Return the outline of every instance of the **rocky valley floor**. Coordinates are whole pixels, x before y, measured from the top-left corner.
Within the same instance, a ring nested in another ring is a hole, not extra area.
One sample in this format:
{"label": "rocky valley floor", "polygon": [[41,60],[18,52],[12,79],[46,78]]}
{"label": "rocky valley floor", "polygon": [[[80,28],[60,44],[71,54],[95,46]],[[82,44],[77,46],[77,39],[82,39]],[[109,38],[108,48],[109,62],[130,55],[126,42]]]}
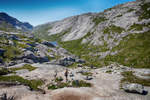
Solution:
{"label": "rocky valley floor", "polygon": [[[0,94],[7,93],[9,97],[10,96],[15,96],[16,100],[149,100],[150,96],[150,87],[144,87],[145,89],[148,93],[145,95],[124,92],[124,90],[120,88],[120,81],[123,77],[121,74],[122,71],[135,71],[135,73],[142,72],[150,72],[150,70],[149,70],[133,69],[123,66],[116,64],[112,64],[112,65],[101,68],[96,69],[92,69],[88,67],[68,68],[69,72],[69,74],[68,81],[75,80],[83,80],[87,82],[92,84],[92,86],[90,87],[66,87],[58,89],[48,89],[48,85],[51,84],[56,84],[55,81],[51,81],[56,79],[54,78],[57,77],[61,77],[63,82],[65,83],[66,82],[64,74],[66,69],[67,68],[59,65],[49,64],[33,64],[31,65],[36,67],[38,68],[32,71],[21,70],[17,70],[16,74],[24,78],[29,80],[34,79],[42,80],[44,83],[43,85],[39,87],[43,91],[32,91],[26,86],[22,85],[8,86],[4,85],[0,85]],[[18,67],[22,66],[21,63],[20,65],[12,66],[10,67]],[[57,76],[55,76],[56,72],[57,70]],[[88,75],[89,73],[93,75]],[[88,78],[86,77],[89,76]]]}

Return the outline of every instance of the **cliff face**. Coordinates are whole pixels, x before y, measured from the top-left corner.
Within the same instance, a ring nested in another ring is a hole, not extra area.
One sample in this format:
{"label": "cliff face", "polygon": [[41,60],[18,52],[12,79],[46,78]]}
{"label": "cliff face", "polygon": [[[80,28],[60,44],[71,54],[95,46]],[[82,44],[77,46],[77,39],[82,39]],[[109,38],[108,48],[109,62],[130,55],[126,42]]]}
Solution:
{"label": "cliff face", "polygon": [[[43,25],[37,26],[34,30],[34,32],[35,36],[39,36],[47,39],[53,41],[59,41],[59,43],[73,53],[82,57],[92,63],[99,62],[95,65],[106,65],[110,63],[115,61],[125,65],[131,66],[140,67],[140,65],[144,67],[148,67],[148,59],[149,61],[148,53],[149,51],[148,44],[150,25],[150,3],[146,1],[136,0],[138,1],[131,2],[113,7],[113,8],[108,9],[103,12],[99,13],[89,13],[81,15],[70,17],[60,21],[49,23]],[[145,48],[148,52],[143,53]],[[93,58],[89,57],[93,56]],[[141,63],[146,62],[143,64]],[[133,49],[136,48],[138,49]],[[145,58],[142,57],[144,56]]]}

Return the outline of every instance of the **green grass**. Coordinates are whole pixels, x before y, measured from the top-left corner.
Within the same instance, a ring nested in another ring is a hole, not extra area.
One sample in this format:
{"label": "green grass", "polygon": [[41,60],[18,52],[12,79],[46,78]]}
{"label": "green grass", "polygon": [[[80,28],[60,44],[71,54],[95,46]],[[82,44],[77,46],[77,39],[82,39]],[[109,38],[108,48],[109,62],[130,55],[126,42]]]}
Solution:
{"label": "green grass", "polygon": [[28,64],[26,64],[21,67],[15,68],[8,68],[12,71],[16,71],[19,70],[26,69],[30,71],[32,71],[36,69],[37,68]]}
{"label": "green grass", "polygon": [[48,86],[48,90],[49,89],[53,90],[66,87],[91,87],[92,85],[91,84],[86,82],[82,80],[79,80],[77,85],[76,81],[69,82],[65,83],[60,81],[58,81],[56,85],[52,84]]}
{"label": "green grass", "polygon": [[112,71],[111,70],[107,70],[106,73],[112,73]]}
{"label": "green grass", "polygon": [[122,17],[122,14],[118,15],[115,17]]}
{"label": "green grass", "polygon": [[56,84],[58,85],[53,85],[53,84],[48,86],[48,90],[49,89],[53,90],[66,87],[70,87],[69,83],[66,83],[62,82],[60,83]]}
{"label": "green grass", "polygon": [[128,72],[123,72],[122,74],[124,78],[121,80],[121,84],[125,82],[134,83],[142,84],[142,85],[146,86],[150,86],[150,79],[146,79],[138,78],[137,76],[133,75],[133,72],[131,71],[126,71]]}
{"label": "green grass", "polygon": [[93,21],[97,27],[98,24],[107,20],[105,17],[95,17],[93,20]]}
{"label": "green grass", "polygon": [[85,72],[80,74],[83,74],[81,75],[88,76],[92,76],[92,73],[90,72]]}
{"label": "green grass", "polygon": [[149,19],[150,17],[150,10],[147,9],[150,7],[150,3],[144,3],[146,4],[141,4],[141,8],[142,12],[140,15],[139,20],[145,19]]}
{"label": "green grass", "polygon": [[17,56],[21,54],[21,52],[19,48],[13,46],[7,45],[9,46],[5,46],[1,47],[5,50],[7,51],[5,53],[4,51],[4,56],[3,57],[4,61],[8,61],[12,60],[17,57]]}
{"label": "green grass", "polygon": [[15,76],[0,76],[0,81],[5,82],[18,82],[26,86],[29,86],[31,90],[39,90],[39,88],[37,88],[43,84],[44,83],[40,80],[28,80],[23,78],[19,76],[13,75]]}
{"label": "green grass", "polygon": [[6,68],[0,68],[0,75],[5,75],[11,73],[11,71]]}
{"label": "green grass", "polygon": [[79,83],[77,85],[75,80],[74,82],[73,80],[72,85],[74,87],[91,87],[92,85],[91,84],[86,82],[82,80],[79,80]]}
{"label": "green grass", "polygon": [[134,11],[134,9],[129,9],[127,12],[129,13],[130,12]]}
{"label": "green grass", "polygon": [[132,30],[140,31],[143,30],[144,25],[138,24],[133,24],[129,29],[129,31]]}
{"label": "green grass", "polygon": [[57,77],[55,80],[55,82],[59,82],[63,81],[63,78],[61,77]]}
{"label": "green grass", "polygon": [[121,33],[125,30],[123,28],[113,25],[111,25],[111,26],[104,28],[103,32],[104,34],[117,33]]}
{"label": "green grass", "polygon": [[150,32],[144,32],[146,33],[135,34],[131,34],[125,37],[124,38],[120,43],[119,45],[114,48],[113,47],[113,51],[120,51],[117,55],[111,56],[108,55],[105,59],[103,59],[104,61],[111,62],[117,62],[123,65],[131,67],[130,66],[137,68],[150,68],[150,40],[149,42],[150,38]]}

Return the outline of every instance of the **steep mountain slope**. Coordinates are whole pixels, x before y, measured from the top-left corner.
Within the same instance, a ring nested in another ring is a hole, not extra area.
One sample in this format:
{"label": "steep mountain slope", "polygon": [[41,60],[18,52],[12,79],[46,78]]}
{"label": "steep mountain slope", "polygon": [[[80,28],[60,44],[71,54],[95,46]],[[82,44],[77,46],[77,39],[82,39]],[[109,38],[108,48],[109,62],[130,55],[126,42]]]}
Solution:
{"label": "steep mountain slope", "polygon": [[49,23],[43,25],[37,26],[34,30],[34,32],[35,36],[39,36],[49,40],[52,41],[58,41],[61,46],[62,46],[71,52],[85,59],[89,65],[102,66],[107,65],[113,62],[117,62],[126,66],[150,68],[149,62],[150,62],[150,44],[149,40],[150,38],[150,3],[147,1],[136,0],[138,1],[131,2],[113,7],[113,8],[108,9],[103,12],[99,13],[89,13],[81,15],[70,17],[60,21]]}
{"label": "steep mountain slope", "polygon": [[15,18],[14,18],[3,12],[0,12],[0,30],[9,31],[25,31],[23,32],[31,31],[33,28],[33,26],[26,22],[21,22]]}

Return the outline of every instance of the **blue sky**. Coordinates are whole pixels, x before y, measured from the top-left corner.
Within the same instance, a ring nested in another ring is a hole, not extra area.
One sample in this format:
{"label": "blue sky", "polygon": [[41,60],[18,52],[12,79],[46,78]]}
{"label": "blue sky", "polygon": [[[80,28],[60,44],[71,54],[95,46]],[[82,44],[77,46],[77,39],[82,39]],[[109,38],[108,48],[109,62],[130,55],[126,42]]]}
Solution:
{"label": "blue sky", "polygon": [[21,21],[26,21],[30,23],[35,26],[36,25],[37,25],[49,22],[63,19],[63,18],[67,17],[84,13],[91,12],[100,12],[104,10],[105,9],[109,8],[118,4],[120,4],[131,1],[135,1],[133,0],[0,0],[0,12],[5,12]]}

